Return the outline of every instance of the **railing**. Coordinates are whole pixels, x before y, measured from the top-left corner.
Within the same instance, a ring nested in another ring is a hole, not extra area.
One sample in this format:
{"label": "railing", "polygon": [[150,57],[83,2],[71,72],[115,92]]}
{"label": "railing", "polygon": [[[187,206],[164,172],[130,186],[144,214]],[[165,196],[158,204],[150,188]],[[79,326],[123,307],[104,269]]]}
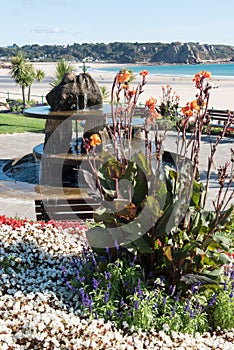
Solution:
{"label": "railing", "polygon": [[[0,102],[2,102],[6,103],[6,100],[22,99],[22,95],[21,93],[11,92],[4,92],[0,91]],[[36,99],[33,97],[39,98],[35,100],[38,103],[42,103],[42,105],[45,101],[45,96],[43,95],[35,95],[31,94],[31,99],[34,100]]]}

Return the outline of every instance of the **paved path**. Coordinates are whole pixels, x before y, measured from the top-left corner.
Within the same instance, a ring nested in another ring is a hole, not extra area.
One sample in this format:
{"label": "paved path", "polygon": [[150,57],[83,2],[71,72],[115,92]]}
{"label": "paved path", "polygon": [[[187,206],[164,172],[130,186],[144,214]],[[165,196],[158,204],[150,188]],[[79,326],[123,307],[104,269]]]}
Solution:
{"label": "paved path", "polygon": [[[0,173],[0,215],[5,214],[11,217],[26,217],[35,220],[34,199],[36,195],[35,186],[10,180]],[[0,163],[2,164],[8,160],[19,159],[32,152],[33,147],[43,142],[44,138],[44,134],[26,133],[21,134],[16,134],[10,135],[8,134],[0,135]],[[228,137],[223,140],[219,146],[215,159],[216,166],[222,165],[226,161],[230,159],[230,148],[234,146],[234,138],[228,138]],[[205,170],[207,166],[207,162],[210,146],[210,144],[207,136],[203,136],[202,148],[200,156],[200,167],[203,178],[205,175]],[[218,185],[216,178],[216,169],[212,168],[212,176],[208,199],[208,206],[210,207],[213,199],[214,199],[217,193]],[[170,151],[175,152],[176,147],[175,147],[173,135],[169,135],[166,141],[165,148]]]}

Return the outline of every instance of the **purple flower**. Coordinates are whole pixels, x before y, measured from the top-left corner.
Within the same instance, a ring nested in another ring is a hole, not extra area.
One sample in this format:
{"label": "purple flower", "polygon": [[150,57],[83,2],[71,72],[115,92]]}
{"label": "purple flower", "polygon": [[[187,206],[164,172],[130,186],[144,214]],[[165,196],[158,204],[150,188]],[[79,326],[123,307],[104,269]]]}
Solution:
{"label": "purple flower", "polygon": [[174,317],[175,313],[175,306],[173,306],[172,309],[171,316]]}
{"label": "purple flower", "polygon": [[63,276],[66,277],[67,276],[67,272],[64,266],[61,267],[61,268]]}
{"label": "purple flower", "polygon": [[118,252],[120,248],[120,247],[117,240],[115,240],[115,247],[117,251]]}
{"label": "purple flower", "polygon": [[125,306],[125,302],[124,302],[123,298],[121,298],[121,302],[120,303],[121,307]]}
{"label": "purple flower", "polygon": [[108,258],[109,262],[111,259],[111,255],[109,247],[106,247],[106,251]]}
{"label": "purple flower", "polygon": [[135,255],[133,260],[134,261],[130,262],[130,266],[133,267],[134,266],[137,259],[137,256]]}
{"label": "purple flower", "polygon": [[74,291],[75,290],[70,283],[71,282],[66,281],[66,284],[70,290]]}
{"label": "purple flower", "polygon": [[138,279],[137,288],[137,292],[139,296],[143,295],[143,293],[141,289],[141,281],[139,277]]}
{"label": "purple flower", "polygon": [[174,294],[176,290],[176,286],[175,285],[171,285],[169,288],[169,294],[170,292],[169,296],[172,297]]}
{"label": "purple flower", "polygon": [[96,291],[99,285],[99,282],[93,277],[93,287]]}
{"label": "purple flower", "polygon": [[104,275],[105,273],[105,278],[106,280],[110,280],[111,275],[109,271],[107,273],[105,270]]}
{"label": "purple flower", "polygon": [[227,289],[227,284],[225,280],[224,285],[223,287],[224,289],[225,292],[228,288]]}
{"label": "purple flower", "polygon": [[104,294],[104,303],[106,304],[108,302],[109,298],[109,294],[110,293],[106,292]]}
{"label": "purple flower", "polygon": [[190,310],[190,317],[193,318],[194,318],[194,314],[192,310]]}
{"label": "purple flower", "polygon": [[84,276],[80,276],[78,269],[76,272],[76,276],[77,280],[81,283],[85,280],[85,277]]}
{"label": "purple flower", "polygon": [[90,314],[92,311],[92,303],[93,301],[91,296],[90,298],[87,292],[86,295],[86,305],[88,306]]}
{"label": "purple flower", "polygon": [[94,254],[92,251],[92,260],[95,267],[97,266],[97,262]]}
{"label": "purple flower", "polygon": [[184,308],[184,313],[188,312],[190,305],[190,299],[188,299]]}
{"label": "purple flower", "polygon": [[135,310],[138,311],[139,307],[139,304],[137,300],[135,300],[134,303]]}
{"label": "purple flower", "polygon": [[175,298],[175,301],[178,302],[180,298],[180,293],[177,293],[174,298]]}
{"label": "purple flower", "polygon": [[213,306],[215,304],[217,296],[218,295],[214,293],[210,301],[209,302],[209,306]]}
{"label": "purple flower", "polygon": [[80,288],[79,292],[80,292],[81,297],[82,301],[83,306],[85,302],[85,293],[84,288]]}

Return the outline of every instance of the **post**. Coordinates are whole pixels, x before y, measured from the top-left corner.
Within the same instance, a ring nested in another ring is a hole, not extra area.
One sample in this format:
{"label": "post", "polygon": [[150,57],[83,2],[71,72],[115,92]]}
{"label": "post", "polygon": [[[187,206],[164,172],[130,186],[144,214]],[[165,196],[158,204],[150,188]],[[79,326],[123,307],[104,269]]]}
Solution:
{"label": "post", "polygon": [[84,75],[89,67],[90,69],[90,66],[86,66],[85,63],[85,61],[83,61],[83,66],[79,66],[79,68],[82,68]]}

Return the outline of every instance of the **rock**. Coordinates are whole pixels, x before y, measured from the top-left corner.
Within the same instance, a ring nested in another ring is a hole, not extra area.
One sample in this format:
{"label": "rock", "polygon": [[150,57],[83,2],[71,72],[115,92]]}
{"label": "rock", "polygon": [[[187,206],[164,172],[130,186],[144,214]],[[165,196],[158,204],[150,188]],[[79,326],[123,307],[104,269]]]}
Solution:
{"label": "rock", "polygon": [[66,73],[63,78],[60,84],[55,87],[46,95],[46,99],[51,108],[52,111],[62,111],[79,110],[84,108],[89,107],[97,106],[98,108],[102,106],[102,94],[100,89],[98,85],[94,79],[87,73],[81,73],[77,76],[73,73]]}

